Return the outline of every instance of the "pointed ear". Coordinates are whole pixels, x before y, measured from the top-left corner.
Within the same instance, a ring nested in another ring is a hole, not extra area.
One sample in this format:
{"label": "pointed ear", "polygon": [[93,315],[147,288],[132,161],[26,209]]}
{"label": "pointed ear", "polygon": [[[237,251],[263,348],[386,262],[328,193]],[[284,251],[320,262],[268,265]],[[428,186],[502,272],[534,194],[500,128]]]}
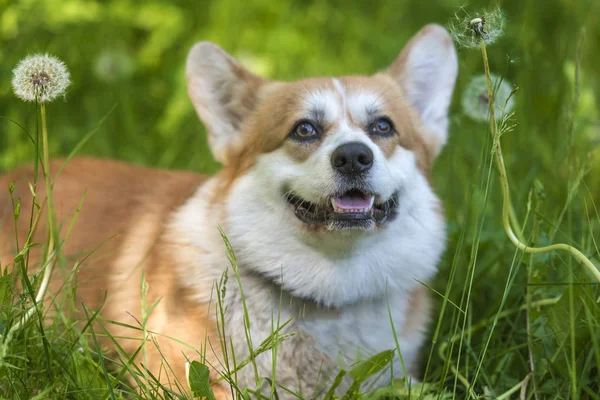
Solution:
{"label": "pointed ear", "polygon": [[432,142],[435,146],[435,154],[437,155],[447,140],[448,132],[448,109],[450,104],[458,70],[458,65],[456,53],[451,37],[443,27],[435,24],[431,24],[426,26],[413,37],[405,47],[399,56],[387,71],[403,88],[409,101],[417,111]]}
{"label": "pointed ear", "polygon": [[219,47],[209,42],[199,42],[189,51],[186,67],[187,89],[191,100],[200,118],[205,125],[208,132],[209,145],[216,160],[227,165],[227,150],[240,137],[244,122],[255,106],[257,99],[257,92],[265,80],[249,72],[232,57]]}

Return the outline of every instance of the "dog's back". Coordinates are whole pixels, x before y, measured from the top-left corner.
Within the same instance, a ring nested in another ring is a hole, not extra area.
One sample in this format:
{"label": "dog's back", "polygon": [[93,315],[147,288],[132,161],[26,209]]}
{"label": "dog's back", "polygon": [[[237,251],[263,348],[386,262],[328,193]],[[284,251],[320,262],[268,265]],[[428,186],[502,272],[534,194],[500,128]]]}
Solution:
{"label": "dog's back", "polygon": [[[204,332],[212,333],[214,327],[207,321],[208,311],[202,304],[188,301],[186,290],[180,287],[170,256],[171,247],[163,233],[171,213],[199,188],[205,177],[195,173],[154,169],[112,161],[84,158],[75,158],[69,162],[54,183],[54,199],[57,223],[60,228],[60,259],[56,265],[46,302],[48,306],[53,302],[60,307],[66,285],[76,289],[77,318],[84,319],[83,305],[92,310],[102,307],[102,316],[106,319],[140,328],[134,317],[140,319],[142,304],[140,284],[143,270],[145,280],[152,289],[145,300],[150,307],[159,301],[148,322],[151,327],[162,327],[161,335],[182,338],[193,332],[204,338]],[[33,166],[19,168],[0,178],[0,265],[11,268],[15,267],[14,258],[24,246],[31,226],[32,195],[29,184],[33,182],[34,174]],[[40,168],[37,183],[37,201],[42,211],[30,243],[37,243],[29,250],[29,272],[39,270],[48,233],[44,181]],[[153,344],[147,345],[149,370],[159,371],[163,359],[181,359],[182,347],[169,340],[161,340],[159,335],[160,354]],[[137,340],[120,340],[120,344],[127,353],[134,353],[140,345],[141,331],[104,321],[104,326],[112,336],[131,337]],[[184,378],[184,360],[179,364],[166,366],[164,372],[171,368],[180,381]],[[13,196],[15,204],[20,200],[20,213],[16,224],[9,188],[11,182],[15,183]],[[54,178],[65,161],[58,160],[51,162],[51,173]],[[165,374],[163,381],[173,381],[173,375]],[[134,315],[129,315],[126,310],[140,310]],[[181,317],[188,312],[195,318]],[[101,344],[110,345],[106,337]],[[104,331],[96,325],[96,331]]]}
{"label": "dog's back", "polygon": [[[158,240],[163,225],[174,208],[186,200],[204,180],[203,176],[189,172],[170,171],[149,168],[113,161],[85,158],[76,158],[69,161],[53,185],[56,217],[62,239],[69,231],[69,236],[62,245],[61,252],[70,259],[81,260],[85,258],[88,265],[97,264],[110,265],[129,236],[135,234],[137,243],[144,243],[148,248]],[[14,201],[20,200],[20,214],[16,223],[19,247],[23,246],[31,224],[32,196],[30,186],[34,179],[33,166],[24,166],[0,177],[0,224],[2,235],[2,252],[0,256],[3,265],[11,263],[16,252],[15,227],[13,207],[8,188],[10,183],[14,182]],[[47,223],[44,180],[40,166],[37,182],[37,203],[42,210],[31,243],[44,243],[47,235]],[[64,160],[56,160],[51,163],[51,176],[55,177],[63,165]],[[43,250],[42,246],[34,246],[30,252],[31,261],[38,261]],[[145,225],[142,230],[139,224]]]}

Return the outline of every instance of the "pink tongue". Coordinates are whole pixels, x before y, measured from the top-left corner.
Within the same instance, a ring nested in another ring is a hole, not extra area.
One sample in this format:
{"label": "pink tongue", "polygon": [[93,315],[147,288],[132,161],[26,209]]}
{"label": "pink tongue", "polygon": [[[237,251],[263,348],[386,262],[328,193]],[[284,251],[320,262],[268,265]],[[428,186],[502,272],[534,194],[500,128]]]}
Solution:
{"label": "pink tongue", "polygon": [[370,198],[366,198],[362,196],[358,195],[344,195],[339,197],[335,197],[334,200],[337,207],[343,209],[362,209],[366,208],[370,206]]}

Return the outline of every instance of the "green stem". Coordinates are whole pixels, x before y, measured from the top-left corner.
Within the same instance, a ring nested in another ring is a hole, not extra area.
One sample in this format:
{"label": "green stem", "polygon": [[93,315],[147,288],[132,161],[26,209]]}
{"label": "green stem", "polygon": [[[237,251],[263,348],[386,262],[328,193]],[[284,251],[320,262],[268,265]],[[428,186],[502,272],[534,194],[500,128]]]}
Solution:
{"label": "green stem", "polygon": [[[493,152],[500,179],[503,197],[502,218],[505,231],[510,240],[519,250],[532,254],[546,253],[557,250],[563,250],[568,252],[588,269],[599,282],[600,280],[600,272],[592,262],[580,251],[572,246],[562,243],[541,247],[531,247],[524,244],[515,233],[511,224],[511,219],[515,226],[519,226],[510,200],[510,190],[500,142],[500,136],[494,112],[493,86],[485,42],[481,37],[480,42],[489,99],[490,129],[493,139]],[[475,396],[471,383],[458,370],[454,364],[450,363],[451,369],[454,374],[464,385],[471,397]],[[448,344],[462,337],[462,333],[455,335],[441,344],[438,350],[438,354],[442,360],[447,361],[445,353]],[[559,299],[547,299],[533,303],[529,302],[525,305],[525,310],[530,306],[537,306],[555,303]],[[469,334],[490,322],[486,320],[468,329]],[[504,394],[511,394],[524,384],[525,380]],[[500,313],[495,318],[500,319],[506,313]]]}
{"label": "green stem", "polygon": [[[452,336],[441,343],[438,349],[438,356],[445,362],[449,361],[445,353],[448,345],[460,339],[466,333],[471,334],[476,331],[487,327],[495,321],[509,316],[521,311],[540,307],[554,305],[561,299],[557,297],[558,298],[549,298],[543,299],[523,305],[518,308],[504,311],[491,318],[480,321],[470,327],[465,331],[457,333]],[[460,373],[454,364],[450,363],[450,367],[452,371],[463,384],[472,398],[476,398],[477,397],[473,391],[472,385],[466,377]]]}
{"label": "green stem", "polygon": [[519,240],[522,242],[525,240],[523,236],[523,231],[521,226],[516,215],[516,213],[512,204],[509,204],[509,213],[510,221]]}
{"label": "green stem", "polygon": [[502,218],[505,231],[512,243],[519,249],[527,253],[534,254],[545,253],[558,250],[563,250],[568,252],[588,269],[599,282],[600,280],[600,272],[592,262],[580,251],[572,246],[562,243],[541,247],[530,247],[520,241],[518,237],[513,230],[511,224],[510,211],[511,207],[509,186],[501,148],[500,137],[494,113],[493,88],[489,66],[485,42],[481,37],[480,44],[487,83],[488,96],[490,100],[490,105],[489,109],[490,115],[490,127],[493,138],[495,159],[500,178],[503,196]]}
{"label": "green stem", "polygon": [[[41,103],[40,112],[41,110],[42,136],[43,158],[43,170],[46,190],[49,230],[50,232],[47,253],[47,258],[50,258],[54,250],[54,242],[56,233],[55,218],[54,212],[55,212],[53,199],[52,186],[50,174],[49,153],[48,135],[47,130],[46,117],[45,104]],[[44,297],[45,287],[43,287],[44,291],[37,292],[42,295],[41,296],[40,300]],[[46,271],[52,272],[52,264],[50,264]],[[47,278],[45,274],[43,278]]]}
{"label": "green stem", "polygon": [[48,214],[49,236],[48,246],[45,259],[43,265],[46,265],[41,285],[34,300],[34,304],[25,314],[19,322],[9,329],[11,334],[18,330],[27,323],[34,313],[38,304],[43,301],[52,274],[54,263],[53,259],[55,255],[54,247],[56,231],[54,208],[50,175],[49,162],[48,136],[47,129],[45,104],[42,102],[40,106],[42,132],[43,162],[43,172],[45,181],[47,214]]}
{"label": "green stem", "polygon": [[[521,393],[524,393],[524,389],[526,389],[529,381],[532,375],[530,372],[521,382],[518,383],[506,392],[496,397],[496,400],[499,400],[510,399],[510,396],[520,390],[521,390]],[[521,398],[523,398],[522,395]]]}

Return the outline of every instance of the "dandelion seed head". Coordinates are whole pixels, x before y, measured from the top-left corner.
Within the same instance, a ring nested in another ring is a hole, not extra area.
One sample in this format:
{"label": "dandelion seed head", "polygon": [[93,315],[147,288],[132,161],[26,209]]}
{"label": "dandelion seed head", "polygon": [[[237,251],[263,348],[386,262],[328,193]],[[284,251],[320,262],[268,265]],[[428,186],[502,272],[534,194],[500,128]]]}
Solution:
{"label": "dandelion seed head", "polygon": [[500,8],[496,8],[490,11],[479,13],[472,13],[463,8],[460,13],[456,13],[449,23],[448,26],[450,33],[457,46],[467,48],[474,48],[479,47],[479,41],[481,37],[488,45],[494,43],[503,33],[505,18],[503,13]]}
{"label": "dandelion seed head", "polygon": [[[468,84],[463,93],[461,104],[466,115],[476,121],[485,122],[489,120],[489,108],[490,100],[488,95],[486,75],[477,75]],[[497,117],[501,118],[511,112],[514,107],[514,97],[511,96],[513,90],[510,82],[494,74],[491,74],[492,84],[495,92],[494,103],[494,112]]]}
{"label": "dandelion seed head", "polygon": [[122,50],[106,50],[100,54],[96,60],[95,59],[94,71],[97,77],[101,80],[110,83],[112,83],[124,80],[130,77],[134,70],[134,62],[128,53]]}
{"label": "dandelion seed head", "polygon": [[24,101],[45,103],[53,100],[59,96],[64,96],[67,88],[70,83],[70,75],[64,63],[57,58],[46,54],[36,54],[27,57],[20,61],[13,71],[12,87],[15,95]]}

